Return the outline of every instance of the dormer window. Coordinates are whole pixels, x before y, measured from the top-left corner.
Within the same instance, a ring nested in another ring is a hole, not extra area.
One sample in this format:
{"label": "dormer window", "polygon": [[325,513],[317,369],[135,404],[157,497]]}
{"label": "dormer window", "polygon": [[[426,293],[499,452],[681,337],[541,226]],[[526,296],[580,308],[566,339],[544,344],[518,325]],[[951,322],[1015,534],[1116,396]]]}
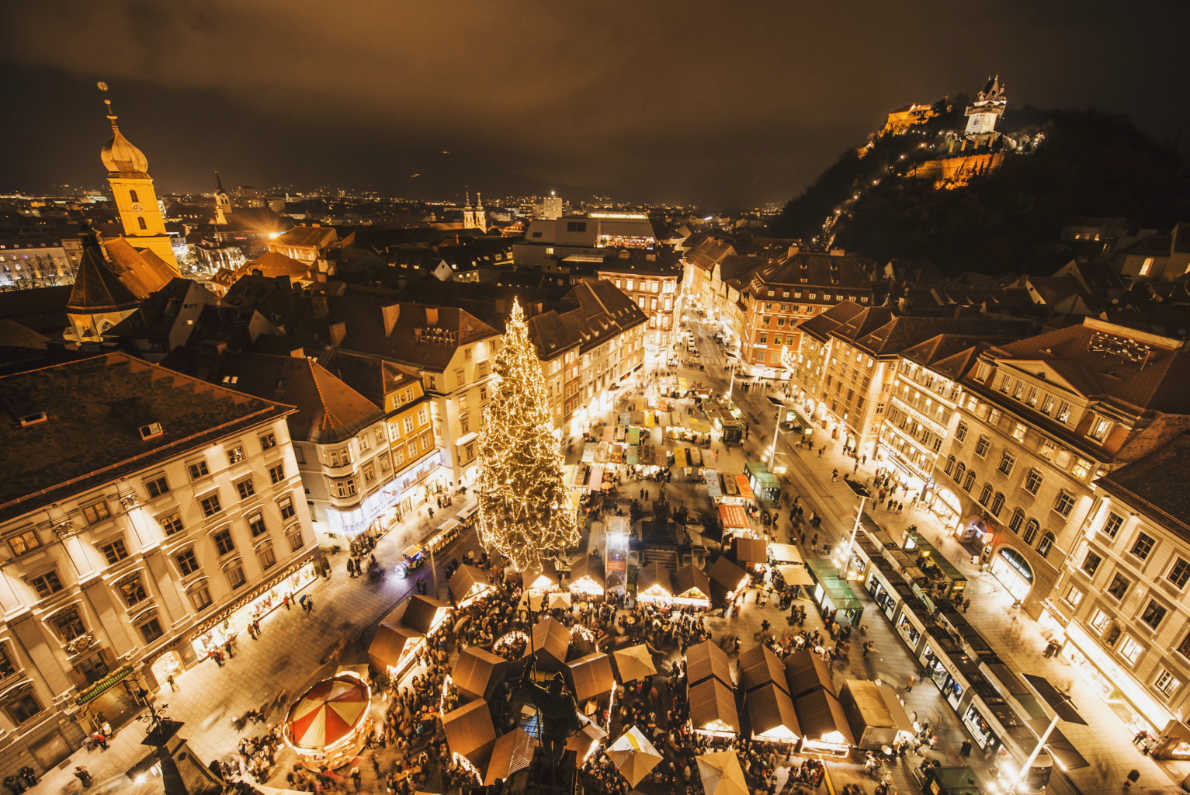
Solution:
{"label": "dormer window", "polygon": [[1113,424],[1110,420],[1097,416],[1094,417],[1087,435],[1092,439],[1099,442],[1103,442],[1107,437]]}
{"label": "dormer window", "polygon": [[163,435],[163,428],[161,423],[155,422],[142,425],[138,429],[141,439],[146,441]]}

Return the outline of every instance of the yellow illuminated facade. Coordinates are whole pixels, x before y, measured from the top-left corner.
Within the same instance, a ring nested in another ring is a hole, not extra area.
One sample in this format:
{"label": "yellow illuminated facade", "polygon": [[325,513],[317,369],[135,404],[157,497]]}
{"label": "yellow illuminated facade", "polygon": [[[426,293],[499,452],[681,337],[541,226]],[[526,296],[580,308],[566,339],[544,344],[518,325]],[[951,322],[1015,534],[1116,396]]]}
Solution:
{"label": "yellow illuminated facade", "polygon": [[[124,236],[133,247],[139,250],[148,249],[176,269],[178,264],[173,251],[149,171],[146,155],[125,137],[119,128],[110,99],[104,99],[113,136],[101,150],[101,159],[108,173],[107,177],[121,222]],[[100,90],[106,93],[107,85],[100,82]]]}

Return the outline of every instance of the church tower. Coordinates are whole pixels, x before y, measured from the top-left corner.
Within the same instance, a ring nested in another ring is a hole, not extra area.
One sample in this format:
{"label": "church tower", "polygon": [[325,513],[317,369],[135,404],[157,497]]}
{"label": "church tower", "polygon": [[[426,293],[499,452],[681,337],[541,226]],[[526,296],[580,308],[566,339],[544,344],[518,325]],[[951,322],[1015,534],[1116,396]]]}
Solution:
{"label": "church tower", "polygon": [[104,100],[113,135],[101,150],[101,160],[108,173],[108,179],[123,228],[123,236],[135,249],[148,249],[174,268],[178,267],[148,169],[148,163],[146,155],[125,137],[119,128],[110,100],[106,97],[107,83],[99,82],[99,90],[105,94]]}
{"label": "church tower", "polygon": [[477,191],[476,204],[473,208],[470,201],[469,192],[466,192],[466,203],[464,208],[463,221],[463,229],[478,229],[485,232],[487,228],[486,219],[486,213],[483,208],[482,199],[482,195]]}
{"label": "church tower", "polygon": [[987,139],[994,137],[996,123],[1007,107],[1005,87],[998,74],[989,77],[983,89],[978,92],[976,100],[966,108],[967,123],[965,130],[966,137],[973,139]]}
{"label": "church tower", "polygon": [[213,223],[221,226],[227,224],[227,217],[231,212],[231,202],[229,196],[224,189],[220,174],[216,170],[215,174],[217,185],[217,189],[214,196],[215,209]]}

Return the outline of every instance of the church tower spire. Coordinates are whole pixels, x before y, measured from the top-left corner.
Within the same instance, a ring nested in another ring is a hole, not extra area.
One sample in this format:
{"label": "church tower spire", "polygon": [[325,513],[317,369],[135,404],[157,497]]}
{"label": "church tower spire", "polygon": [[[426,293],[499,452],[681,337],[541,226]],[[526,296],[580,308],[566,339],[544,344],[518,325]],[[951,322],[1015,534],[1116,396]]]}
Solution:
{"label": "church tower spire", "polygon": [[125,239],[137,250],[148,249],[176,270],[178,266],[148,168],[148,160],[144,153],[127,139],[118,126],[118,117],[113,110],[106,83],[101,81],[97,85],[104,97],[107,118],[112,128],[112,137],[101,150],[101,160],[107,172],[107,177],[121,222]]}

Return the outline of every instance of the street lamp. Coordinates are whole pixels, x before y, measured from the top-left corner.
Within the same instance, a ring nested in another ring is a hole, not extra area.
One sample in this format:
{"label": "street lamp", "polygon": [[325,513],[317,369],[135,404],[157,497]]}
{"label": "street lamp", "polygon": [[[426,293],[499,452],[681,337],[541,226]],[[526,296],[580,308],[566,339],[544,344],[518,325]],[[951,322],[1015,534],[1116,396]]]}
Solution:
{"label": "street lamp", "polygon": [[786,408],[783,401],[771,395],[767,395],[767,400],[776,407],[777,411],[772,444],[770,448],[768,467],[770,472],[774,466],[777,438],[780,427],[782,409]]}
{"label": "street lamp", "polygon": [[850,567],[850,563],[857,533],[861,523],[864,509],[867,500],[871,495],[870,490],[864,484],[844,475],[844,482],[860,500],[859,506],[846,548],[844,560],[844,575]]}

